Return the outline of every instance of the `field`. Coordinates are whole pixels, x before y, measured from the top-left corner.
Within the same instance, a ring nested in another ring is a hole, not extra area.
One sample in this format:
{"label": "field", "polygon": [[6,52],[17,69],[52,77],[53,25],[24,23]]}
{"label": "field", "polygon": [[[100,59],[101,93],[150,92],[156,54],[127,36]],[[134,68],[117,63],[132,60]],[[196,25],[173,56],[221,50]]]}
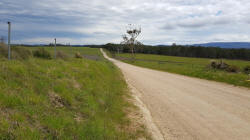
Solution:
{"label": "field", "polygon": [[[85,48],[80,48],[58,47],[57,49],[68,55],[67,60],[59,59],[45,59],[32,57],[24,60],[14,60],[8,61],[6,58],[0,57],[0,139],[84,139],[88,140],[101,139],[125,139],[136,139],[139,137],[144,137],[146,134],[143,126],[131,129],[131,122],[128,117],[129,111],[135,109],[133,105],[126,99],[130,97],[125,82],[119,70],[113,64],[102,57],[99,49]],[[73,57],[75,53],[80,51],[81,55],[94,56],[99,59],[77,58]],[[53,52],[54,48],[46,48],[53,56]],[[34,50],[39,48],[22,47],[24,48]]]}
{"label": "field", "polygon": [[[166,56],[160,55],[140,54],[136,54],[135,58],[135,62],[131,60],[131,54],[130,54],[124,53],[126,54],[116,54],[116,58],[120,59],[125,62],[128,63],[139,66],[169,72],[189,76],[216,81],[223,82],[239,86],[250,87],[250,82],[248,81],[250,78],[247,74],[241,73],[231,73],[220,70],[217,70],[209,68],[208,66],[211,62],[211,60],[217,60],[215,59],[193,58],[182,57]],[[243,69],[245,66],[250,65],[250,61],[232,60],[223,60],[223,62],[225,62],[231,65],[235,65],[241,69]]]}

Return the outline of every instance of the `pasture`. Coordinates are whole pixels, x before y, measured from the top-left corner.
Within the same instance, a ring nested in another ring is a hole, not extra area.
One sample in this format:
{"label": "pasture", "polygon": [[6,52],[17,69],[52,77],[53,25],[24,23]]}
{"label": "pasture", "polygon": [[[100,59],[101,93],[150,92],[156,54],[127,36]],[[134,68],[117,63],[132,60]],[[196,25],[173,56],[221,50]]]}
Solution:
{"label": "pasture", "polygon": [[[116,54],[115,57],[127,63],[128,63],[139,66],[158,70],[165,71],[178,74],[195,77],[203,79],[212,80],[220,82],[223,82],[231,84],[238,86],[250,87],[250,82],[248,81],[250,77],[246,74],[242,72],[236,73],[232,73],[220,70],[210,68],[209,66],[211,62],[211,61],[215,60],[217,61],[221,61],[221,59],[217,59],[197,58],[184,57],[166,56],[161,55],[141,54],[136,54],[135,56],[135,60],[131,60],[131,54],[127,53],[123,53],[125,54]],[[234,60],[230,60],[222,59],[222,61],[228,64],[236,66],[242,71],[244,67],[250,65],[250,61]]]}

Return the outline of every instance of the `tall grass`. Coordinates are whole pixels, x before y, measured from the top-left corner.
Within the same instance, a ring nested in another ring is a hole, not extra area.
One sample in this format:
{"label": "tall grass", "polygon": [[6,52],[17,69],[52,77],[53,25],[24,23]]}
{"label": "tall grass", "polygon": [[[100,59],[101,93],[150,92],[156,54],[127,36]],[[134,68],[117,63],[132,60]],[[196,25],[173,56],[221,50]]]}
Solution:
{"label": "tall grass", "polygon": [[[17,59],[22,60],[27,59],[31,57],[32,57],[32,53],[31,50],[27,49],[28,48],[15,47],[11,47],[11,59]],[[8,49],[6,45],[2,43],[0,45],[0,57],[3,58],[8,58]]]}

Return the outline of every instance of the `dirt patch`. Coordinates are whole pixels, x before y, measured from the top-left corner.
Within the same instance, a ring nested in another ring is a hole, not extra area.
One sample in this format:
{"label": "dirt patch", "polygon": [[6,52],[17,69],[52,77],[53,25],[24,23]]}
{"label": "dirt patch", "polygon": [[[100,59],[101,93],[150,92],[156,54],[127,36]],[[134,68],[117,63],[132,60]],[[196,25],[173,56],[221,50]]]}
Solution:
{"label": "dirt patch", "polygon": [[61,108],[64,107],[65,104],[63,100],[60,96],[53,92],[50,92],[49,94],[49,98],[52,104],[53,105],[57,108]]}

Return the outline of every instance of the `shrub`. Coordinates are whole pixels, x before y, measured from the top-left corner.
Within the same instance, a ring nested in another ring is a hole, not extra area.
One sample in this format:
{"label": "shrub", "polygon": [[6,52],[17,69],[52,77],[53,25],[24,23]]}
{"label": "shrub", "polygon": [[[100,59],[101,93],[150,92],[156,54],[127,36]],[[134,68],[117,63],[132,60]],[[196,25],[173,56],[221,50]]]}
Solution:
{"label": "shrub", "polygon": [[47,59],[51,59],[52,58],[50,53],[46,50],[43,48],[39,48],[39,49],[34,51],[33,54],[34,57],[37,57]]}
{"label": "shrub", "polygon": [[64,60],[68,58],[68,55],[61,51],[57,51],[56,57],[61,59],[65,59]]}
{"label": "shrub", "polygon": [[75,58],[83,58],[81,54],[78,52],[76,53],[75,54]]}
{"label": "shrub", "polygon": [[250,74],[250,65],[246,66],[245,66],[243,70],[244,73],[249,74]]}
{"label": "shrub", "polygon": [[227,72],[231,72],[236,73],[240,71],[239,67],[232,65],[231,65],[227,67],[226,70]]}

